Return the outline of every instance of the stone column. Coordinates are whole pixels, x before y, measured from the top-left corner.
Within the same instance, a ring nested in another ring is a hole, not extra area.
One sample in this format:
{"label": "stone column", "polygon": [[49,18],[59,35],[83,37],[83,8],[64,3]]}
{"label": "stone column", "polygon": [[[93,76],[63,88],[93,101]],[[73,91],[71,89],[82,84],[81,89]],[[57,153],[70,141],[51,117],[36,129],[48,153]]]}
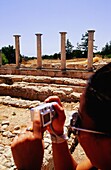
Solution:
{"label": "stone column", "polygon": [[42,34],[39,33],[34,35],[38,36],[37,37],[37,68],[41,69],[42,67],[42,58],[41,45],[41,38]]}
{"label": "stone column", "polygon": [[88,30],[88,63],[87,68],[89,71],[93,70],[93,46],[94,36],[94,32],[96,31],[92,30]]}
{"label": "stone column", "polygon": [[61,36],[61,70],[65,70],[66,68],[66,36],[67,32],[60,32]]}
{"label": "stone column", "polygon": [[22,37],[19,35],[14,35],[15,39],[15,48],[16,62],[16,67],[19,68],[20,66],[20,50],[19,37]]}
{"label": "stone column", "polygon": [[0,66],[2,66],[2,50],[0,50]]}

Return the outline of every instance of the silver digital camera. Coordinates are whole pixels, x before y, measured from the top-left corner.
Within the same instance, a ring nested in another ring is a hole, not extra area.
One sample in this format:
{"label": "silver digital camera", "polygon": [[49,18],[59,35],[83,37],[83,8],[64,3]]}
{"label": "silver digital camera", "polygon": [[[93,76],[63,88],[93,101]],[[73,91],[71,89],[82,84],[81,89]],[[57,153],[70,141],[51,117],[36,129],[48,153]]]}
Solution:
{"label": "silver digital camera", "polygon": [[47,125],[51,124],[52,121],[55,116],[57,115],[55,111],[53,105],[55,105],[53,104],[57,102],[50,102],[52,103],[45,103],[38,106],[30,109],[31,117],[31,121],[33,121],[34,116],[34,112],[35,112],[39,111],[40,113],[41,120],[42,126],[43,127],[47,126]]}

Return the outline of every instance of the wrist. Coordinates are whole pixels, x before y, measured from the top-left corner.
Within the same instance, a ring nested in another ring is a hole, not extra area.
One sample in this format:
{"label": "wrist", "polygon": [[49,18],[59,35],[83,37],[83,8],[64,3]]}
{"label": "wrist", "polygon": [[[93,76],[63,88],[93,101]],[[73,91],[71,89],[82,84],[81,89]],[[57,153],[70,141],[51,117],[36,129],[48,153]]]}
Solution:
{"label": "wrist", "polygon": [[58,143],[56,144],[62,143],[66,141],[67,141],[68,137],[67,136],[64,132],[63,130],[58,132],[57,131],[55,132],[52,126],[52,123],[50,126],[51,131],[51,135],[50,133],[51,137],[52,143]]}
{"label": "wrist", "polygon": [[59,130],[55,130],[52,126],[51,124],[51,129],[52,133],[50,134],[53,134],[53,131],[56,135],[60,136],[64,134],[64,130],[63,129]]}

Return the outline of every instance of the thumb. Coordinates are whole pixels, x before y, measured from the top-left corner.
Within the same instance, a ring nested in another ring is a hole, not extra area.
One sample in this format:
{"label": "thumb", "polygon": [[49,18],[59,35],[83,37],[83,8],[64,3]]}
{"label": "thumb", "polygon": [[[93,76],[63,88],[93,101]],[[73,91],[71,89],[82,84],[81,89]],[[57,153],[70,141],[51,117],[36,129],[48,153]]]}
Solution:
{"label": "thumb", "polygon": [[34,137],[39,138],[37,139],[42,139],[42,135],[43,137],[42,132],[41,123],[40,112],[41,111],[35,111],[34,113],[33,126],[33,131]]}

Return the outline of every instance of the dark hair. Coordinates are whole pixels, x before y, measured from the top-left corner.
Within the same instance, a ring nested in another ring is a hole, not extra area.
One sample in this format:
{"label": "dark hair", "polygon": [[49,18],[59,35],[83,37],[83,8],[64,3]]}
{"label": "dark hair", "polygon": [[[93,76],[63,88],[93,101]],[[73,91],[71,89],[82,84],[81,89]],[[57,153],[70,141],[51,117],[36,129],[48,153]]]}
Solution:
{"label": "dark hair", "polygon": [[85,102],[85,106],[87,114],[94,120],[96,128],[96,130],[106,132],[111,133],[111,97],[111,63],[109,63],[99,69],[89,78],[88,82],[88,86],[86,87]]}

